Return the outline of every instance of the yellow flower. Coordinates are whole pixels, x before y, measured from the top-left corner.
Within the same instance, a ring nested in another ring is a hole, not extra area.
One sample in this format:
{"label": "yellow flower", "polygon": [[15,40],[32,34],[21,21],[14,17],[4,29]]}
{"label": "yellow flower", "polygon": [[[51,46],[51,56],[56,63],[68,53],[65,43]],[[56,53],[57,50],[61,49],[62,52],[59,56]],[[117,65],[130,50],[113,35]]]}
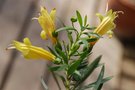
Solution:
{"label": "yellow flower", "polygon": [[115,18],[118,16],[117,13],[118,12],[114,12],[111,10],[109,10],[106,15],[107,16],[102,16],[101,14],[97,14],[97,15],[99,18],[101,22],[98,27],[94,30],[94,33],[96,33],[101,36],[107,33],[108,33],[111,38],[113,33],[112,32],[112,31],[115,27],[116,26],[114,22]]}
{"label": "yellow flower", "polygon": [[41,7],[40,14],[38,18],[38,21],[43,30],[41,33],[42,34],[40,34],[42,39],[47,39],[48,36],[52,41],[54,43],[56,43],[56,37],[55,37],[51,34],[54,32],[55,28],[55,21],[56,9],[53,9],[50,13],[50,15],[47,11],[46,8]]}
{"label": "yellow flower", "polygon": [[23,56],[27,59],[46,59],[52,61],[54,61],[56,58],[54,55],[46,50],[44,50],[44,49],[39,47],[33,46],[28,38],[25,38],[24,41],[24,43],[19,42],[17,41],[13,41],[13,44],[15,48],[21,52],[22,52]]}

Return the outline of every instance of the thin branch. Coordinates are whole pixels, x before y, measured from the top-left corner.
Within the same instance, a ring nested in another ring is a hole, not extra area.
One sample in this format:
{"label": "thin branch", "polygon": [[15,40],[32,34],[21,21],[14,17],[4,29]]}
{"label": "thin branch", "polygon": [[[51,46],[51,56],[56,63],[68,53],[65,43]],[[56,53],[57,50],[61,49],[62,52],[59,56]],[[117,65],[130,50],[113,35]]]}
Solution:
{"label": "thin branch", "polygon": [[55,75],[53,71],[51,71],[53,77],[59,89],[60,90],[61,90],[61,88],[56,76]]}

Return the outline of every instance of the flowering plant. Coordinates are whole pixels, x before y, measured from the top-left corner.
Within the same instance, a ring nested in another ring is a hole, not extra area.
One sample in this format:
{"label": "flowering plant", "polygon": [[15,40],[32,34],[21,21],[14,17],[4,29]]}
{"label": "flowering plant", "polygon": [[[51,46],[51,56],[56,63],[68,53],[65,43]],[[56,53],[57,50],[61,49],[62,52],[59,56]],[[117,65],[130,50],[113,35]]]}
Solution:
{"label": "flowering plant", "polygon": [[[101,56],[98,57],[91,63],[88,62],[88,58],[90,55],[94,45],[105,33],[109,34],[109,37],[112,37],[112,31],[115,27],[114,21],[117,16],[117,12],[114,12],[111,10],[108,11],[105,16],[100,15],[102,14],[97,14],[101,22],[100,23],[97,27],[93,27],[88,24],[87,19],[87,15],[83,18],[79,12],[80,11],[76,11],[76,16],[71,18],[71,21],[72,25],[70,26],[63,25],[63,27],[57,29],[55,25],[55,19],[56,9],[53,9],[49,14],[45,7],[41,7],[41,11],[40,12],[39,17],[36,18],[41,26],[43,30],[42,30],[40,35],[42,39],[50,39],[52,43],[52,47],[48,46],[48,50],[46,50],[40,47],[34,46],[30,42],[29,38],[24,38],[23,42],[15,41],[13,41],[13,46],[9,47],[10,48],[14,48],[20,51],[26,59],[37,59],[48,60],[52,62],[53,64],[52,66],[48,66],[49,70],[52,72],[57,84],[59,88],[59,90],[61,90],[61,84],[60,86],[58,79],[57,81],[58,76],[61,79],[66,90],[87,90],[85,89],[101,90],[102,87],[104,83],[111,79],[113,77],[108,77],[104,78],[104,68],[105,70],[104,64],[100,64],[99,61],[100,63]],[[87,85],[81,85],[92,73],[97,67],[101,67],[101,70],[96,81]],[[64,32],[63,31],[67,33],[68,42],[63,41],[58,38],[60,32]],[[48,90],[48,87],[46,86],[44,81],[42,79],[42,83],[43,85],[45,90]],[[78,23],[80,27],[78,28],[75,23]],[[58,73],[61,72],[62,74]]]}

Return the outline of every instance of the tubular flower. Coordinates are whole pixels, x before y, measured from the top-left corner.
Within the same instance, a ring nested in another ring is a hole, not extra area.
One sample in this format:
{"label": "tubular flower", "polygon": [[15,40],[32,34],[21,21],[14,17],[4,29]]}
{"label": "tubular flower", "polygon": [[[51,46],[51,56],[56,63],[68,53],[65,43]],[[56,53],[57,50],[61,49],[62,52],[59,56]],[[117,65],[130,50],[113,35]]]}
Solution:
{"label": "tubular flower", "polygon": [[55,37],[51,34],[54,32],[55,28],[55,21],[56,9],[53,9],[50,13],[50,15],[47,11],[46,8],[41,7],[40,14],[38,18],[38,21],[43,30],[40,35],[41,35],[42,40],[43,39],[47,39],[47,36],[51,39],[53,43],[56,43],[56,37]]}
{"label": "tubular flower", "polygon": [[112,31],[115,27],[116,26],[114,22],[115,18],[118,17],[117,13],[119,12],[114,12],[111,10],[109,10],[106,15],[107,16],[102,16],[101,14],[97,14],[97,15],[99,18],[101,22],[98,27],[94,30],[94,33],[96,33],[101,36],[107,33],[108,35],[109,33],[109,37],[112,37],[112,33],[113,35]]}
{"label": "tubular flower", "polygon": [[24,43],[19,42],[17,41],[13,41],[13,46],[14,44],[13,48],[14,47],[21,52],[22,52],[23,56],[27,59],[46,59],[52,61],[54,61],[56,58],[54,55],[46,50],[44,50],[44,49],[39,47],[33,46],[32,45],[29,39],[27,38],[25,38],[24,41]]}

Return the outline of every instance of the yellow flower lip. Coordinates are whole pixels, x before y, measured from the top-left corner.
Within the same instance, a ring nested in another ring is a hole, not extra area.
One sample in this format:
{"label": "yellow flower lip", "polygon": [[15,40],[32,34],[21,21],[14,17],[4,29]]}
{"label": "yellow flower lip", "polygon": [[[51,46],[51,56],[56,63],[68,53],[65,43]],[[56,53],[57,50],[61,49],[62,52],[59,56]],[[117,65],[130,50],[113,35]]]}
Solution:
{"label": "yellow flower lip", "polygon": [[48,36],[52,41],[54,43],[56,43],[56,36],[55,38],[52,34],[55,30],[55,23],[56,9],[55,8],[50,11],[52,12],[48,13],[49,12],[45,9],[47,8],[41,7],[40,12],[40,14],[38,18],[37,18],[39,23],[43,30],[40,35],[42,39],[47,39]]}
{"label": "yellow flower lip", "polygon": [[99,18],[101,22],[98,26],[94,31],[94,33],[96,33],[101,36],[107,33],[110,34],[112,34],[108,36],[113,36],[111,35],[113,34],[109,32],[113,32],[112,31],[115,27],[116,26],[114,22],[114,21],[116,18],[117,17],[118,17],[117,13],[119,12],[114,12],[111,10],[109,10],[106,15],[107,16],[102,16],[101,14],[97,14],[97,15]]}
{"label": "yellow flower lip", "polygon": [[31,45],[31,43],[28,38],[25,38],[24,41],[24,43],[19,42],[17,41],[13,41],[13,44],[15,48],[21,52],[22,52],[23,56],[27,59],[43,59],[47,60],[45,59],[52,61],[56,59],[56,58],[53,54],[42,48]]}

